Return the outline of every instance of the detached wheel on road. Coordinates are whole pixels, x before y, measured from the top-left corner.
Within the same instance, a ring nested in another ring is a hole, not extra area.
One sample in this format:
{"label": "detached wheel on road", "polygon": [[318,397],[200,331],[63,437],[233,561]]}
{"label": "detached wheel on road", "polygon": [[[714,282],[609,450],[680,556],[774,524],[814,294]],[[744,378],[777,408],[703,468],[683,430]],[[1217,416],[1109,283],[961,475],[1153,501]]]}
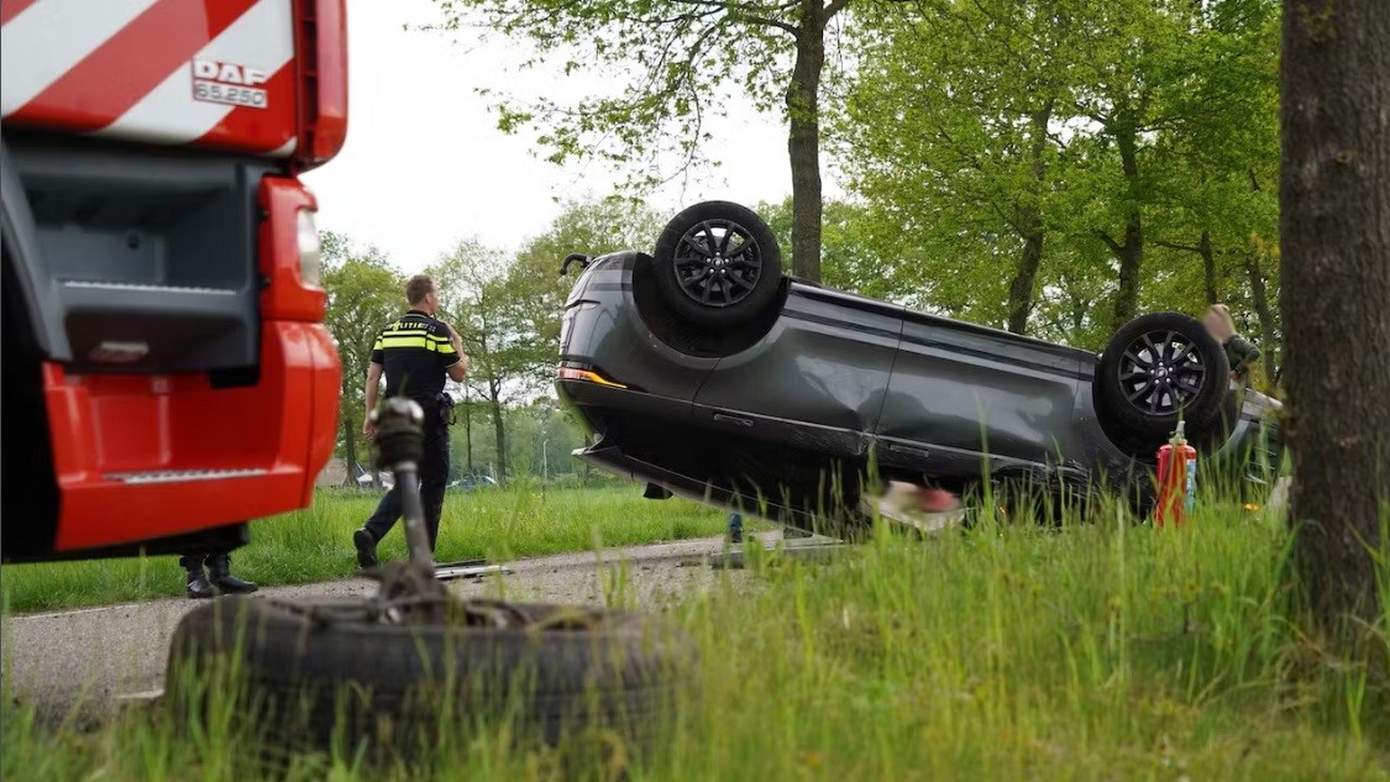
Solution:
{"label": "detached wheel on road", "polygon": [[374,748],[408,755],[452,725],[461,730],[510,719],[514,732],[552,743],[596,729],[621,737],[630,745],[645,746],[673,706],[680,673],[691,660],[689,643],[672,630],[638,614],[589,608],[476,600],[457,604],[450,624],[388,624],[391,610],[372,600],[301,602],[231,597],[194,608],[179,624],[172,639],[165,690],[175,707],[200,709],[195,693],[212,672],[239,669],[235,682],[247,688],[255,727],[268,731],[267,738],[293,748],[327,748],[337,730],[355,745],[365,738]]}
{"label": "detached wheel on road", "polygon": [[1124,432],[1144,440],[1161,440],[1175,429],[1181,416],[1190,435],[1202,432],[1219,418],[1228,389],[1230,370],[1224,351],[1198,320],[1180,313],[1164,312],[1142,316],[1128,323],[1113,336],[1102,356],[1095,379],[1105,414]]}
{"label": "detached wheel on road", "polygon": [[781,276],[780,248],[769,227],[752,210],[731,202],[709,200],[684,209],[669,222],[658,239],[653,255],[656,286],[665,305],[683,321],[702,328],[714,330],[740,326],[753,320],[771,304],[776,296]]}

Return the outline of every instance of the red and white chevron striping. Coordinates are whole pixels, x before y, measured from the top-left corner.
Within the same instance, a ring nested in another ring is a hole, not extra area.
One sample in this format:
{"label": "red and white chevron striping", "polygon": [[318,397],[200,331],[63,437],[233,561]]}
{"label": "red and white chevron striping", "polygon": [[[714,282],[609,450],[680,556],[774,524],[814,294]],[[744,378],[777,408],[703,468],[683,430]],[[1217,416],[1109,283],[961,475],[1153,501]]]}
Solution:
{"label": "red and white chevron striping", "polygon": [[8,0],[0,6],[0,115],[7,126],[39,128],[150,143],[199,146],[287,156],[294,151],[296,133],[295,28],[290,0]]}

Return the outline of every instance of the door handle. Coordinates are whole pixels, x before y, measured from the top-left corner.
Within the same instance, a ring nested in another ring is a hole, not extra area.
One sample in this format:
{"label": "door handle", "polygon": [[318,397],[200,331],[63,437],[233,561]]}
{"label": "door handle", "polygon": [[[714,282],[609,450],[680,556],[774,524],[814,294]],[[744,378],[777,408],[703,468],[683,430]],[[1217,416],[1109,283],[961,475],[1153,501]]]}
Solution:
{"label": "door handle", "polygon": [[730,423],[741,427],[748,428],[753,426],[754,422],[750,419],[723,413],[714,413],[713,420],[717,422]]}

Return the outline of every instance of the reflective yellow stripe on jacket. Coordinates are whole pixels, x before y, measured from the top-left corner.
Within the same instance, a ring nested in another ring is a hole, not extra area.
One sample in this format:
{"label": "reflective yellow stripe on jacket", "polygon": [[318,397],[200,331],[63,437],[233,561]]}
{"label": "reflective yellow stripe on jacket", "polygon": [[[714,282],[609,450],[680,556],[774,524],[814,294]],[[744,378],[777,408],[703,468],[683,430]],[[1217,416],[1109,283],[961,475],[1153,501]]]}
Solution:
{"label": "reflective yellow stripe on jacket", "polygon": [[377,339],[373,346],[373,350],[378,350],[392,348],[422,348],[447,355],[455,352],[449,337],[442,337],[430,334],[428,330],[415,328],[403,329],[391,328],[384,331]]}

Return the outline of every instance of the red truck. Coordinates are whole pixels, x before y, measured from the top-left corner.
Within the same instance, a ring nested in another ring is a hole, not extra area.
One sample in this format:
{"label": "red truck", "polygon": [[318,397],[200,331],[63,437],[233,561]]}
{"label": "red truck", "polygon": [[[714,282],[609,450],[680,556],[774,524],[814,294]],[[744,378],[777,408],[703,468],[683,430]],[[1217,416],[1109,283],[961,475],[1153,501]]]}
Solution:
{"label": "red truck", "polygon": [[314,199],[297,175],[334,157],[344,141],[347,124],[345,0],[4,0],[0,5],[0,198],[3,245],[3,507],[0,552],[8,562],[224,548],[244,543],[247,520],[309,505],[316,476],[333,452],[339,401],[340,362],[326,327]]}

